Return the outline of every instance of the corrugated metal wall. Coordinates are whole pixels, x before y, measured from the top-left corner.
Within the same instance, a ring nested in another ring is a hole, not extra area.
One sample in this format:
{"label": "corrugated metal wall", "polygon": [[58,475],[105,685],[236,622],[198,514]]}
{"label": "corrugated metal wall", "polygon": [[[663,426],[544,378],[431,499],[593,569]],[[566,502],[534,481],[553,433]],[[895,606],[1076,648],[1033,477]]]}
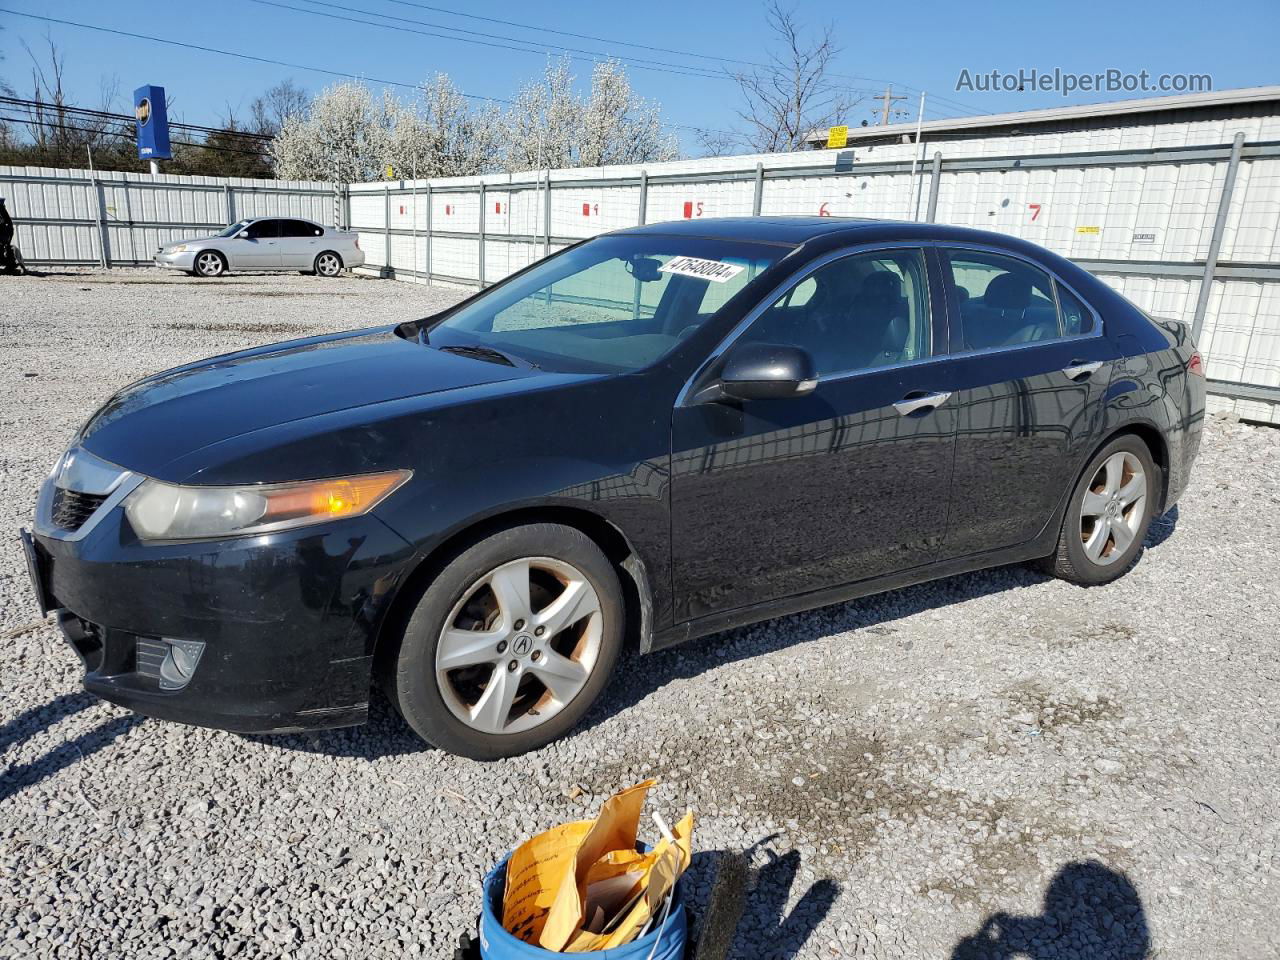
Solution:
{"label": "corrugated metal wall", "polygon": [[686,161],[648,166],[577,169],[472,178],[351,185],[349,214],[371,266],[387,266],[397,279],[465,284],[491,283],[571,241],[642,222],[754,214],[797,214],[927,219],[932,204],[935,221],[987,229],[1029,239],[1081,263],[1146,310],[1193,324],[1237,133],[1244,135],[1198,337],[1215,393],[1211,409],[1230,408],[1251,419],[1280,423],[1280,116],[931,143]]}
{"label": "corrugated metal wall", "polygon": [[316,182],[178,176],[31,167],[0,167],[0,189],[16,227],[15,243],[32,265],[133,265],[150,263],[158,247],[173,241],[215,231],[241,218],[267,215],[298,216],[331,225],[335,223],[335,185]]}

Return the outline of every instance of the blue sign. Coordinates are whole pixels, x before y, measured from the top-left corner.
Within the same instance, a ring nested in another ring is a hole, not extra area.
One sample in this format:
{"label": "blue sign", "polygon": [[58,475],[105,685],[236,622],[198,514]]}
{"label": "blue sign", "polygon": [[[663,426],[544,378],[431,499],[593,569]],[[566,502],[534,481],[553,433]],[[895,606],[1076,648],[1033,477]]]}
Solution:
{"label": "blue sign", "polygon": [[152,85],[147,85],[134,90],[134,106],[136,121],[138,156],[142,159],[167,159],[172,158],[164,88]]}

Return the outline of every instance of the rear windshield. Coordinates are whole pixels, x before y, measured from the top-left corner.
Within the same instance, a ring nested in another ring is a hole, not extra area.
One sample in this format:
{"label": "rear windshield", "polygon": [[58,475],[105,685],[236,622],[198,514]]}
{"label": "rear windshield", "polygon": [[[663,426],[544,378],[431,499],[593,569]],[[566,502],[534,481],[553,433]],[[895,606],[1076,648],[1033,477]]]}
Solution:
{"label": "rear windshield", "polygon": [[641,368],[656,362],[709,318],[750,281],[792,250],[789,246],[646,234],[599,237],[538,265],[525,274],[473,300],[427,331],[427,344],[435,348],[483,347],[520,358],[545,369],[577,372],[588,371],[617,372]]}

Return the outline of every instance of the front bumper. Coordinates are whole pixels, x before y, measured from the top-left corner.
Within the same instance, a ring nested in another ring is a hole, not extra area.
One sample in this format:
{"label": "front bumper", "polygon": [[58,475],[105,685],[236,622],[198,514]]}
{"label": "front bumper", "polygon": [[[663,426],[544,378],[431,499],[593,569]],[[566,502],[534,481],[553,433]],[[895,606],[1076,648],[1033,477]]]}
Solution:
{"label": "front bumper", "polygon": [[[85,690],[144,715],[242,732],[281,732],[358,724],[366,720],[375,640],[389,602],[412,553],[408,544],[373,515],[273,535],[188,543],[140,543],[117,506],[78,541],[38,531],[34,538],[36,574],[67,638],[85,665]],[[185,653],[190,676],[161,675],[160,660],[171,646]]]}
{"label": "front bumper", "polygon": [[189,271],[194,269],[195,251],[189,250],[179,253],[169,253],[161,249],[155,254],[154,261],[156,265],[165,268]]}

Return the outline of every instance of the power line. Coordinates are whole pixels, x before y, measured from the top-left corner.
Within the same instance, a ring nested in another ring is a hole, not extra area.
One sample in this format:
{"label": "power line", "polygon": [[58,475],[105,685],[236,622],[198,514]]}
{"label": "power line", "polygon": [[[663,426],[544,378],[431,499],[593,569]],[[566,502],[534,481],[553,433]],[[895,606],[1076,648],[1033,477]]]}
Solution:
{"label": "power line", "polygon": [[[66,129],[90,133],[100,136],[115,137],[134,141],[134,133],[95,127],[83,126],[56,120],[43,120],[32,117],[16,117],[0,114],[0,121],[4,121],[29,125],[36,125],[54,129]],[[265,157],[262,152],[250,150],[238,150],[233,148],[175,139],[170,143],[193,148],[260,158]],[[85,144],[75,144],[76,150]]]}
{"label": "power line", "polygon": [[[124,122],[131,124],[136,123],[136,118],[131,115],[38,100],[5,96],[0,96],[0,104],[53,113],[64,113],[79,117]],[[170,127],[207,135],[212,134],[227,134],[243,138],[268,142],[273,139],[271,135],[233,129],[196,124],[175,120],[169,120]]]}
{"label": "power line", "polygon": [[[778,70],[774,65],[743,59],[727,57],[712,53],[636,43],[632,41],[584,34],[528,23],[500,19],[410,0],[382,0],[385,2],[489,23],[603,43],[620,45],[651,51],[745,66],[771,71]],[[881,84],[893,84],[918,95],[922,89],[898,81],[832,72],[831,78]],[[930,94],[931,98],[952,104],[958,109],[978,113],[987,112],[955,100]],[[304,2],[316,2],[316,0],[304,0]]]}
{"label": "power line", "polygon": [[255,3],[306,15],[326,18],[482,46],[539,55],[554,51],[565,53],[573,59],[587,59],[593,62],[610,59],[625,61],[634,68],[704,79],[731,79],[727,75],[687,65],[629,57],[618,57],[611,54],[560,45],[546,45],[541,47],[517,46],[512,44],[527,44],[533,42],[507,36],[459,28],[332,3],[321,0],[301,0],[314,5],[394,21],[399,24],[412,24],[468,34],[472,37],[456,36],[334,13],[308,9],[272,0],[250,0]]}
{"label": "power line", "polygon": [[[249,54],[130,31],[22,12],[0,7],[0,13],[7,13],[31,19],[94,31],[136,40],[141,40],[244,60],[311,72],[362,82],[371,82],[416,91],[422,90],[420,84],[362,74],[358,74]],[[460,95],[470,99],[506,105],[513,104],[509,99],[471,94],[459,91]],[[672,123],[667,125],[678,129],[703,130],[710,132],[733,133],[729,131],[717,131],[712,128]]]}

